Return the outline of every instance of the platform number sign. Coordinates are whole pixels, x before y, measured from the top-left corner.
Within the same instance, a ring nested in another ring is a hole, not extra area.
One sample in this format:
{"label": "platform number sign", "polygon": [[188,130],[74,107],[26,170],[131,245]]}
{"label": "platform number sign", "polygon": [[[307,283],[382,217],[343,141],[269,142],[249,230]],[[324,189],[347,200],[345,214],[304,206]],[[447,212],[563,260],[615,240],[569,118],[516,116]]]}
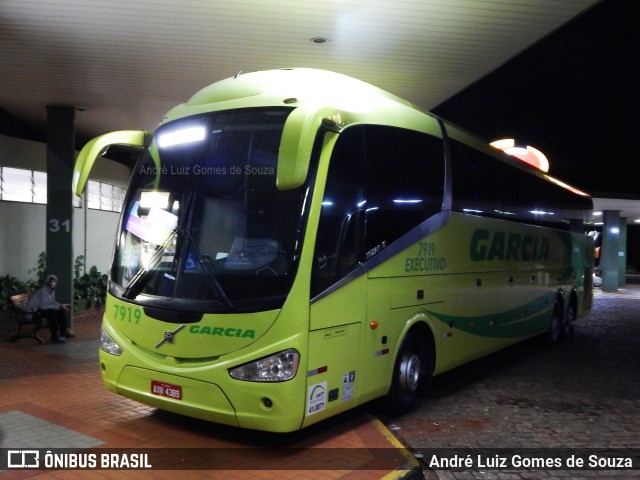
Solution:
{"label": "platform number sign", "polygon": [[62,220],[53,218],[55,219],[49,219],[48,224],[49,222],[48,230],[53,233],[60,233],[58,232],[69,233],[71,230],[71,220],[69,219]]}

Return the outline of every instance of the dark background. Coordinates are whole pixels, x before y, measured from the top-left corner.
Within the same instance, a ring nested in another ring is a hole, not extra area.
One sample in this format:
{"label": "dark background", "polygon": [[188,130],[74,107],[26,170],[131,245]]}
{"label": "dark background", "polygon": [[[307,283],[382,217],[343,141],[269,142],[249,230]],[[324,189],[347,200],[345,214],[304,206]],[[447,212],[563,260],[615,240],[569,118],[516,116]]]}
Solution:
{"label": "dark background", "polygon": [[[534,146],[547,155],[550,163],[550,174],[588,192],[594,197],[640,199],[640,3],[634,0],[604,0],[568,24],[548,36],[508,63],[435,108],[435,113],[490,141],[502,138],[515,138],[518,144]],[[628,263],[640,272],[640,224],[630,224],[628,230]]]}
{"label": "dark background", "polygon": [[640,154],[638,147],[640,132],[640,41],[640,4],[633,0],[605,0],[530,48],[522,54],[434,109],[435,113],[491,141],[501,138],[516,138],[521,144],[534,146],[546,154],[550,162],[550,173],[596,196],[600,193],[628,194],[640,199]]}

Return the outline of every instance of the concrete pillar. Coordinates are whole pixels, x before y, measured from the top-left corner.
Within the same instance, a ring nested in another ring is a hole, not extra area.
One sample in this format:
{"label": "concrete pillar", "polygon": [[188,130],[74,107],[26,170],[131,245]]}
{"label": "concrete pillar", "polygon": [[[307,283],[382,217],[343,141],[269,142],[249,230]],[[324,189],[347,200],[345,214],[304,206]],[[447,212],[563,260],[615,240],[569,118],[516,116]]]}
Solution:
{"label": "concrete pillar", "polygon": [[[46,220],[47,224],[46,237],[46,272],[56,274],[59,280],[56,290],[56,300],[61,303],[73,304],[72,220],[73,216],[72,193],[71,187],[75,153],[74,123],[75,111],[74,107],[58,106],[47,106],[47,197]],[[72,313],[68,325],[72,325]]]}
{"label": "concrete pillar", "polygon": [[619,287],[619,261],[618,256],[620,241],[620,222],[619,211],[608,210],[603,212],[604,219],[602,248],[601,255],[600,269],[602,273],[602,290],[616,292]]}
{"label": "concrete pillar", "polygon": [[626,286],[627,253],[627,219],[621,216],[619,224],[619,243],[618,254],[619,276],[619,286],[622,287]]}

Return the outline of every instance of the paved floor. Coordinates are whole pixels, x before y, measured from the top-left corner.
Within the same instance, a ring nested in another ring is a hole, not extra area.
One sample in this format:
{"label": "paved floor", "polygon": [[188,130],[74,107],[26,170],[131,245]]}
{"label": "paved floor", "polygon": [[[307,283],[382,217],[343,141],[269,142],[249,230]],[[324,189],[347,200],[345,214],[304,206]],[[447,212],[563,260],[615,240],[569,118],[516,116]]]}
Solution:
{"label": "paved floor", "polygon": [[[75,337],[64,344],[39,343],[32,339],[10,342],[14,325],[5,320],[0,332],[0,454],[8,456],[8,450],[57,449],[85,454],[85,462],[89,455],[116,449],[128,449],[132,452],[147,452],[154,471],[134,470],[42,470],[10,469],[0,472],[1,478],[26,478],[36,476],[43,479],[72,478],[172,478],[277,479],[377,479],[422,478],[420,466],[381,422],[364,410],[356,410],[293,434],[268,434],[231,428],[163,412],[108,392],[103,387],[97,360],[98,331],[101,312],[89,312],[75,317]],[[16,459],[0,458],[0,466],[21,465]],[[42,337],[49,338],[45,330]]]}
{"label": "paved floor", "polygon": [[528,470],[501,470],[480,469],[457,471],[428,468],[432,453],[444,448],[459,453],[474,452],[478,449],[516,448],[513,453],[522,453],[524,449],[537,449],[551,454],[562,449],[576,449],[581,452],[589,452],[593,449],[615,449],[635,455],[637,466],[640,453],[640,285],[630,285],[616,293],[605,293],[596,288],[593,311],[576,325],[575,337],[549,347],[536,339],[484,358],[436,378],[432,393],[421,400],[413,411],[398,419],[383,419],[409,449],[424,454],[424,477],[443,479],[482,479],[621,478],[640,478],[640,470],[597,471],[532,469]]}
{"label": "paved floor", "polygon": [[[98,312],[77,317],[76,337],[63,345],[41,345],[30,339],[11,344],[9,330],[0,328],[0,449],[66,448],[88,453],[113,448],[149,449],[166,469],[149,471],[80,470],[11,470],[0,472],[2,478],[167,478],[288,479],[364,479],[417,477],[420,468],[407,457],[401,446],[426,456],[434,449],[495,448],[601,448],[640,449],[640,286],[631,286],[614,294],[597,291],[592,313],[577,325],[575,338],[550,348],[534,340],[480,360],[437,378],[432,395],[421,399],[413,411],[399,419],[375,418],[365,409],[358,409],[292,435],[275,435],[244,431],[161,412],[105,391],[97,368]],[[431,468],[423,462],[424,476],[429,479],[519,479],[640,478],[640,471],[510,470],[453,471]],[[279,446],[293,448],[294,455],[281,456],[269,448]],[[178,473],[175,468],[188,468]]]}

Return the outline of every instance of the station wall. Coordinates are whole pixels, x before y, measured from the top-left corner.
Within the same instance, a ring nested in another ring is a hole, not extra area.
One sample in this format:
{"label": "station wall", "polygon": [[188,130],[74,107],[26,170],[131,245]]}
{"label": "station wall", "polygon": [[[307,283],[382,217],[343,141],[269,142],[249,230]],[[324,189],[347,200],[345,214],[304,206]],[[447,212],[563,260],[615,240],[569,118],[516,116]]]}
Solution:
{"label": "station wall", "polygon": [[[46,240],[46,204],[0,201],[0,276],[10,275],[24,281],[35,277],[35,273],[30,271],[36,267],[39,254],[45,250]],[[83,254],[87,270],[94,265],[103,273],[107,273],[111,258],[116,227],[120,213],[86,208],[86,197],[79,208],[74,208],[72,223],[73,239],[73,258]],[[38,142],[0,135],[0,166],[42,171],[46,172],[46,144]],[[101,158],[95,165],[90,179],[126,188],[131,169],[119,163]]]}

